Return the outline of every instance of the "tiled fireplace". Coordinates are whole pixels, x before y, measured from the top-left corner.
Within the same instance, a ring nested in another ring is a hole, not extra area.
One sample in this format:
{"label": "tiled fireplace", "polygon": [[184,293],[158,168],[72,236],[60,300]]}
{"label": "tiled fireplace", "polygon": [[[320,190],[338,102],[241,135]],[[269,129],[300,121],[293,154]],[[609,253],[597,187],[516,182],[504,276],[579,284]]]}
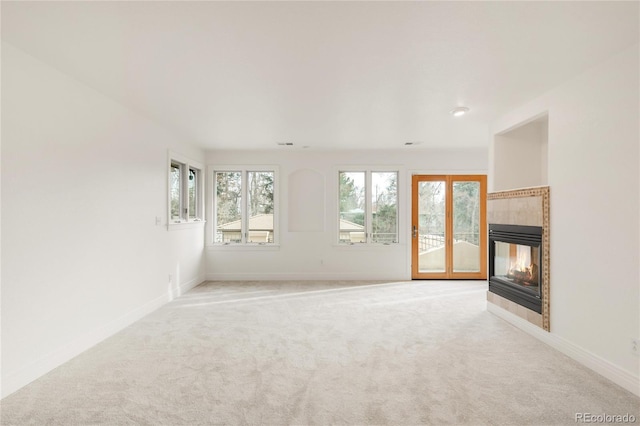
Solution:
{"label": "tiled fireplace", "polygon": [[550,282],[549,265],[549,186],[544,186],[489,193],[487,197],[487,216],[489,227],[489,290],[487,296],[488,302],[507,310],[548,331],[550,330],[550,319],[549,315],[550,297],[549,286]]}
{"label": "tiled fireplace", "polygon": [[541,261],[544,255],[542,244],[542,227],[533,226],[496,224],[489,224],[489,290],[493,293],[503,297],[538,313],[542,314],[542,298],[541,287],[543,270]]}

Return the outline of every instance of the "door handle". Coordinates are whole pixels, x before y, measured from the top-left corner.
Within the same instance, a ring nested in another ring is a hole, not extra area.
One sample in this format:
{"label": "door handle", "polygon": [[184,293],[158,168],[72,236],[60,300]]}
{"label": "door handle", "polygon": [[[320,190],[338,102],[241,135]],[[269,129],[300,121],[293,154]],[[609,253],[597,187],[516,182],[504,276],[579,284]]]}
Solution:
{"label": "door handle", "polygon": [[416,226],[413,226],[413,238],[417,238],[418,234],[418,230]]}

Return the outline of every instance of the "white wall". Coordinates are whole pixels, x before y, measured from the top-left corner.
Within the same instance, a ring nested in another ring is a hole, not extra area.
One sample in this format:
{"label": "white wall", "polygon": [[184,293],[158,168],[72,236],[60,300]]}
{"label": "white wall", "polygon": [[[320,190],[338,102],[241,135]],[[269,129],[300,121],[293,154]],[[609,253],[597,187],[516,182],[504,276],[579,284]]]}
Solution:
{"label": "white wall", "polygon": [[156,224],[155,217],[160,216],[164,225],[167,218],[167,155],[169,149],[203,162],[205,153],[184,143],[155,124],[7,44],[2,43],[2,248],[1,253],[2,311],[2,397],[7,395],[169,300],[169,275],[180,269],[180,281],[172,283],[174,287],[189,287],[202,281],[204,276],[203,227],[174,232]]}
{"label": "white wall", "polygon": [[551,333],[584,356],[589,365],[640,395],[640,357],[632,355],[630,339],[640,337],[639,231],[639,116],[639,86],[638,45],[620,54],[495,121],[493,128],[494,135],[547,111],[549,115],[548,178],[550,187],[551,323]]}
{"label": "white wall", "polygon": [[[275,165],[279,167],[279,179],[280,203],[279,208],[280,244],[278,249],[271,250],[260,247],[246,250],[225,246],[208,246],[206,252],[207,278],[212,280],[251,279],[263,280],[274,279],[379,279],[402,280],[410,279],[410,224],[411,206],[410,193],[411,175],[419,173],[444,174],[487,174],[487,150],[420,151],[413,148],[403,150],[385,151],[332,151],[282,150],[259,152],[233,151],[213,151],[207,153],[207,165],[260,164]],[[399,184],[399,206],[400,244],[391,246],[366,247],[358,246],[338,246],[337,241],[338,195],[338,171],[341,166],[359,166],[394,166],[400,171]],[[314,192],[314,196],[324,197],[324,210],[321,216],[324,221],[322,230],[311,232],[293,232],[299,227],[296,218],[290,231],[289,222],[290,203],[307,202],[296,195],[298,190],[289,191],[289,176],[297,176],[300,170],[312,170],[321,175],[325,186]],[[206,241],[212,241],[211,226]]]}
{"label": "white wall", "polygon": [[548,143],[548,121],[546,116],[532,122],[527,123],[512,130],[494,136],[494,152],[493,157],[494,161],[492,185],[493,191],[548,185],[548,163],[547,159]]}

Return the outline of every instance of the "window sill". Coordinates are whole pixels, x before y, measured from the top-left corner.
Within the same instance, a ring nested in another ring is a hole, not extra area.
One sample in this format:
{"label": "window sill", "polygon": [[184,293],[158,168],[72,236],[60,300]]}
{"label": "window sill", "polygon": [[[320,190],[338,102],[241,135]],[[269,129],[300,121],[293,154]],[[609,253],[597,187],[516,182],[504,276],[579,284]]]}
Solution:
{"label": "window sill", "polygon": [[218,244],[207,245],[206,250],[209,251],[276,251],[280,250],[280,245],[278,244]]}
{"label": "window sill", "polygon": [[199,228],[203,228],[207,221],[201,220],[199,221],[180,222],[170,223],[167,226],[167,231],[175,231],[189,229]]}

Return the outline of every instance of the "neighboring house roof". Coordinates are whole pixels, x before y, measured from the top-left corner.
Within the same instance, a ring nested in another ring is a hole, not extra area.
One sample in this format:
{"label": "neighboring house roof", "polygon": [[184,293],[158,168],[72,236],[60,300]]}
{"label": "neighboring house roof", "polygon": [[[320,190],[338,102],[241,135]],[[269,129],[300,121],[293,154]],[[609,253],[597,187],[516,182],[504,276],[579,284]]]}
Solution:
{"label": "neighboring house roof", "polygon": [[[249,218],[249,229],[254,230],[273,230],[273,214],[258,214],[260,215],[253,216]],[[340,231],[345,232],[360,232],[364,231],[364,226],[342,219],[340,221]],[[235,221],[220,225],[217,228],[221,230],[232,231],[240,231],[241,227],[241,220]]]}
{"label": "neighboring house roof", "polygon": [[[249,218],[249,229],[254,230],[273,230],[273,214],[259,214]],[[232,231],[241,231],[241,220],[234,221],[224,224],[218,226],[218,229]]]}
{"label": "neighboring house roof", "polygon": [[364,226],[355,223],[342,219],[340,219],[340,231],[343,232],[364,231]]}

